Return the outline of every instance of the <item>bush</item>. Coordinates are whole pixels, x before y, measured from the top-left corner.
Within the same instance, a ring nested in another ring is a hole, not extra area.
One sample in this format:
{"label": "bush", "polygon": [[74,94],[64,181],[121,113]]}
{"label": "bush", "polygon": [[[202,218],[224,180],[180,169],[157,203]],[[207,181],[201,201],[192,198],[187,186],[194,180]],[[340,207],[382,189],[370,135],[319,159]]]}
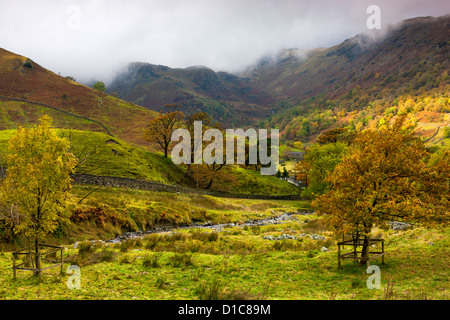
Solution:
{"label": "bush", "polygon": [[73,222],[79,222],[93,220],[99,226],[104,227],[106,223],[107,219],[105,212],[101,208],[97,207],[89,207],[91,208],[80,209],[80,208],[73,210],[70,219]]}
{"label": "bush", "polygon": [[99,81],[93,85],[94,90],[95,89],[103,92],[106,91],[106,86],[103,82]]}
{"label": "bush", "polygon": [[27,59],[24,63],[23,66],[27,68],[32,69],[33,67],[31,60]]}

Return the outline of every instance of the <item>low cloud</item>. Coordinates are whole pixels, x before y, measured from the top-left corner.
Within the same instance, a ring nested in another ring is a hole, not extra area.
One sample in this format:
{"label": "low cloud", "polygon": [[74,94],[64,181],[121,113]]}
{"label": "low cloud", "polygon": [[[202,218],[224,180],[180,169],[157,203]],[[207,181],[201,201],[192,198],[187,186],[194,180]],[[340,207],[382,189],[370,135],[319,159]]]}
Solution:
{"label": "low cloud", "polygon": [[285,48],[310,49],[335,45],[356,34],[366,31],[367,7],[376,3],[381,9],[382,28],[407,18],[430,15],[438,16],[450,13],[450,3],[446,0],[423,1],[417,0],[383,1],[354,0],[350,1],[258,0],[170,0],[166,1],[110,0],[87,1],[45,0],[1,0],[0,5],[0,47],[28,57],[47,68],[62,75],[71,75],[81,82],[96,79],[108,82],[116,72],[133,60],[176,67],[187,67],[193,65],[205,65],[217,71],[237,72],[264,56]]}

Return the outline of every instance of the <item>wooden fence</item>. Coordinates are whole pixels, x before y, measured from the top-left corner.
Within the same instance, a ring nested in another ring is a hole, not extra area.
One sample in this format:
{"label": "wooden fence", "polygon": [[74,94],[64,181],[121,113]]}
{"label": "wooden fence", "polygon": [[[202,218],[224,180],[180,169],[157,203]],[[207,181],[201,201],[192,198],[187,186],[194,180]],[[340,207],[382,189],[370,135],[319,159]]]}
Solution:
{"label": "wooden fence", "polygon": [[[338,267],[341,268],[341,259],[351,259],[354,261],[360,260],[362,259],[361,255],[362,251],[358,251],[358,247],[362,247],[364,243],[364,240],[356,236],[352,236],[352,239],[342,241],[337,243],[338,247]],[[381,257],[382,259],[382,264],[384,264],[384,258],[385,254],[384,247],[384,239],[368,239],[368,248],[369,248],[367,264],[369,267],[370,263],[370,260]],[[346,246],[351,248],[351,252],[343,252]],[[375,251],[371,251],[371,247],[372,249],[375,244]]]}
{"label": "wooden fence", "polygon": [[[37,254],[29,248],[25,248],[12,253],[13,257],[13,276],[16,280],[16,274],[17,270],[32,271],[34,276],[38,272],[48,269],[60,266],[60,272],[63,272],[64,257],[63,256],[63,247],[47,245],[43,244],[39,244],[39,247],[44,250],[47,249],[47,251],[41,251]],[[36,257],[40,262],[40,267],[39,269],[35,267]],[[25,259],[22,259],[23,262],[17,263],[20,256],[25,256]]]}

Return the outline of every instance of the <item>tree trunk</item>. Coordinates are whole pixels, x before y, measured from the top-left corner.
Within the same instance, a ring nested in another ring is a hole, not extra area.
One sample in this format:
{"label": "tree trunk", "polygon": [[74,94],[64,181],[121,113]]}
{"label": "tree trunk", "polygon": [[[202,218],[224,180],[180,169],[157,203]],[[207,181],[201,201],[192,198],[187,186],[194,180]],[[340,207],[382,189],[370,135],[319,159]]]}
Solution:
{"label": "tree trunk", "polygon": [[369,238],[368,236],[364,236],[363,244],[362,248],[360,264],[362,265],[366,264],[369,260]]}
{"label": "tree trunk", "polygon": [[186,174],[187,178],[190,178],[191,176],[191,164],[187,164],[186,166],[187,166]]}
{"label": "tree trunk", "polygon": [[213,178],[211,178],[206,188],[208,191],[210,189],[213,183]]}
{"label": "tree trunk", "polygon": [[41,270],[40,272],[41,265],[41,261],[39,253],[39,241],[37,238],[35,241],[35,265],[36,271],[35,275],[40,278],[41,276]]}

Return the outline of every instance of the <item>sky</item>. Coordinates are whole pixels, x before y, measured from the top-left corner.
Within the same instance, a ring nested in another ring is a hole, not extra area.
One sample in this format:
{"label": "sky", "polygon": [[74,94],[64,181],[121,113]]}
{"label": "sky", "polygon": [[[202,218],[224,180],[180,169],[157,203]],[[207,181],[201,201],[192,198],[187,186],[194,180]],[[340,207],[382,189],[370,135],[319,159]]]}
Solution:
{"label": "sky", "polygon": [[333,46],[357,34],[368,30],[367,21],[373,13],[366,13],[369,5],[377,5],[380,9],[381,30],[404,19],[420,16],[440,16],[450,13],[450,0],[315,0],[114,0],[0,0],[0,47],[31,59],[44,67],[64,76],[71,76],[82,82],[100,80],[109,83],[116,72],[121,71],[128,63],[137,61],[164,65],[174,68],[182,68],[195,65],[204,65],[216,71],[238,72],[254,63],[264,55],[273,54],[284,48],[310,49]]}

